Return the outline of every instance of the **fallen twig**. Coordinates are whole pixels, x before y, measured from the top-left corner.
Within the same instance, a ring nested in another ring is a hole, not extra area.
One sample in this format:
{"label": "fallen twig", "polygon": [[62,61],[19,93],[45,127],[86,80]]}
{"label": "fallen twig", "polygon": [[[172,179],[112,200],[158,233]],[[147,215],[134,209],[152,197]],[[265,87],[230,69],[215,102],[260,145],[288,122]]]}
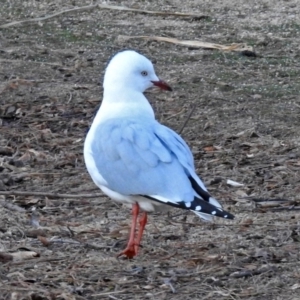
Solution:
{"label": "fallen twig", "polygon": [[114,291],[101,293],[89,295],[95,297],[103,296],[107,296],[113,294],[117,294],[125,292],[125,290],[122,290],[118,291]]}
{"label": "fallen twig", "polygon": [[255,203],[259,209],[262,208],[274,208],[269,211],[284,210],[296,210],[300,209],[300,207],[294,205],[298,203],[296,202],[298,201],[292,200],[281,198],[272,198],[274,199],[268,198],[264,199],[264,198],[242,197],[240,198],[245,199],[255,202]]}
{"label": "fallen twig", "polygon": [[201,48],[210,50],[211,49],[215,49],[225,51],[230,51],[239,52],[246,51],[253,52],[253,47],[246,45],[248,44],[242,43],[236,43],[229,45],[225,45],[206,42],[204,42],[196,40],[180,40],[175,38],[171,38],[158,36],[125,36],[121,35],[117,38],[121,41],[126,41],[132,39],[141,39],[153,41],[164,42],[172,43],[172,44],[191,47],[197,48]]}
{"label": "fallen twig", "polygon": [[248,277],[263,274],[261,273],[272,272],[276,272],[277,270],[277,268],[273,266],[266,266],[268,267],[263,267],[259,269],[253,270],[243,270],[235,272],[229,275],[230,277],[237,278]]}
{"label": "fallen twig", "polygon": [[191,117],[195,109],[195,105],[193,105],[192,104],[191,109],[185,121],[180,129],[178,133],[181,134],[183,130],[187,124]]}
{"label": "fallen twig", "polygon": [[11,196],[9,195],[18,196],[42,196],[52,198],[66,198],[73,199],[90,198],[107,197],[103,194],[98,193],[92,194],[75,194],[77,195],[71,194],[49,193],[50,192],[41,192],[21,191],[0,191],[0,195],[4,195]]}
{"label": "fallen twig", "polygon": [[[66,257],[60,257],[50,258],[46,258],[36,259],[34,264],[36,264],[46,262],[54,262],[63,260],[65,261],[68,256]],[[17,261],[13,262],[10,262],[9,265],[20,265],[26,263],[26,261]],[[1,290],[1,286],[0,288]]]}
{"label": "fallen twig", "polygon": [[52,244],[56,243],[61,244],[74,244],[84,246],[82,247],[96,250],[110,249],[114,249],[115,247],[119,242],[120,241],[115,242],[112,246],[108,246],[98,245],[87,242],[82,242],[77,240],[71,239],[54,238],[50,239],[44,236],[37,236],[37,237],[42,244],[47,247]]}
{"label": "fallen twig", "polygon": [[58,12],[47,16],[30,19],[23,20],[19,21],[15,21],[1,25],[0,24],[0,29],[6,28],[27,23],[39,22],[43,21],[65,14],[72,12],[79,11],[90,10],[99,8],[100,9],[105,9],[134,12],[145,14],[160,15],[164,15],[184,17],[195,17],[199,19],[203,19],[208,18],[208,16],[190,13],[169,12],[159,11],[153,11],[138,9],[130,8],[121,6],[117,6],[101,4],[97,4],[95,5],[91,5],[79,7],[74,8]]}
{"label": "fallen twig", "polygon": [[267,210],[272,212],[273,210],[274,212],[279,211],[299,211],[300,209],[300,207],[298,206],[288,206],[284,207],[277,207],[269,209]]}
{"label": "fallen twig", "polygon": [[281,198],[272,198],[274,199],[268,198],[254,198],[250,196],[246,196],[248,197],[243,197],[241,198],[251,200],[257,203],[266,202],[279,202],[277,203],[291,202],[292,200]]}
{"label": "fallen twig", "polygon": [[[193,223],[184,221],[180,221],[176,220],[165,219],[166,222],[171,225],[175,225],[176,226],[178,224],[190,225],[192,227],[212,227],[210,226],[219,227],[227,227],[232,228],[236,227],[245,226],[246,225],[241,223],[233,224],[227,224],[207,223]],[[257,223],[253,223],[251,224],[246,224],[247,227],[251,227],[255,226],[264,227],[262,226],[269,227],[274,227],[274,228],[276,231],[281,230],[286,230],[286,228],[292,228],[291,225],[292,224],[277,224]]]}

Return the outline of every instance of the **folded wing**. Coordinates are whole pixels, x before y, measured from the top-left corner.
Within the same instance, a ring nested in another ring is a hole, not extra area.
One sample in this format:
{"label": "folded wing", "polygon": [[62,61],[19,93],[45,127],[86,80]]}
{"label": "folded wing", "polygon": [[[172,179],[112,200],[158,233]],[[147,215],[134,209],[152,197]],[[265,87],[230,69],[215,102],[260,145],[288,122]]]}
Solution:
{"label": "folded wing", "polygon": [[224,212],[218,202],[211,203],[211,198],[202,182],[195,173],[193,157],[191,152],[182,138],[173,131],[155,121],[118,119],[118,120],[111,119],[100,125],[95,132],[97,138],[93,140],[92,149],[95,163],[99,171],[107,183],[107,187],[112,190],[124,195],[141,195],[154,201],[158,201],[173,206],[191,210],[203,217],[201,214],[206,214],[229,218],[234,217],[226,212]]}

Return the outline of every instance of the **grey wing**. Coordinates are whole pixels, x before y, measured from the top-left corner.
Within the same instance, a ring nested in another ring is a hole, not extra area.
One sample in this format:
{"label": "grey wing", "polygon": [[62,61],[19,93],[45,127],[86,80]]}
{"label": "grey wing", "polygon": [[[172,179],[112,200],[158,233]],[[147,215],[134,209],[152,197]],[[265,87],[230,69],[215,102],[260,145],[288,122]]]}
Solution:
{"label": "grey wing", "polygon": [[145,124],[140,121],[137,122],[125,120],[121,122],[112,120],[96,129],[96,134],[99,139],[95,139],[92,145],[92,150],[96,165],[102,177],[106,180],[108,188],[121,194],[126,195],[136,195],[143,196],[152,200],[182,208],[192,210],[198,215],[203,218],[208,219],[207,214],[211,214],[217,216],[227,218],[233,218],[232,215],[222,210],[221,206],[215,199],[210,196],[202,182],[195,173],[192,154],[185,142],[173,131],[168,128],[163,126],[156,122]]}
{"label": "grey wing", "polygon": [[96,165],[99,171],[107,183],[107,187],[112,190],[124,195],[157,195],[168,198],[175,203],[182,201],[192,201],[193,197],[193,191],[189,180],[181,164],[170,148],[155,134],[156,122],[145,124],[141,122],[137,122],[124,120],[116,122],[112,120],[102,125],[97,128],[96,133],[97,139],[95,139],[92,145],[92,150]]}

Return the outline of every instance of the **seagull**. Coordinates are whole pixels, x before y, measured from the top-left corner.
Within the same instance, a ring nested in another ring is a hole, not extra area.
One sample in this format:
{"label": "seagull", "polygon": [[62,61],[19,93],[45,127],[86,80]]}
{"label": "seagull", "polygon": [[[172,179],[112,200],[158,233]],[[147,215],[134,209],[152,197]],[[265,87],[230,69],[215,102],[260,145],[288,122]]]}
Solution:
{"label": "seagull", "polygon": [[[132,50],[126,50],[118,53],[111,59],[106,69],[103,84],[104,89],[102,102],[88,133],[84,145],[84,157],[87,170],[95,184],[109,197],[115,201],[132,206],[132,221],[129,240],[126,248],[118,256],[124,256],[130,259],[137,255],[145,226],[147,222],[147,213],[161,210],[163,208],[175,207],[191,211],[205,220],[211,220],[213,216],[221,217],[227,219],[234,219],[233,215],[223,210],[221,204],[209,194],[204,184],[196,173],[192,153],[185,141],[171,129],[159,123],[155,118],[154,112],[143,92],[152,87],[157,87],[163,90],[172,91],[171,87],[164,81],[159,79],[150,60],[144,56]],[[136,235],[137,223],[140,224]]]}

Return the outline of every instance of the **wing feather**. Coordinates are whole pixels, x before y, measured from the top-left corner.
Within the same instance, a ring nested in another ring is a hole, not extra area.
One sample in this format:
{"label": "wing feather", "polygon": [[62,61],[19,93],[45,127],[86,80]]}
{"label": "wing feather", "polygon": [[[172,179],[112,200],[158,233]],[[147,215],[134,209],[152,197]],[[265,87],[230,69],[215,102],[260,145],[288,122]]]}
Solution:
{"label": "wing feather", "polygon": [[[145,194],[152,195],[157,194],[163,197],[172,199],[172,201],[191,201],[194,195],[189,180],[184,171],[182,165],[177,158],[177,153],[180,150],[174,150],[169,143],[173,138],[167,138],[168,133],[162,129],[165,141],[158,136],[157,132],[157,127],[161,126],[158,122],[153,121],[146,123],[139,120],[116,120],[112,119],[98,126],[95,132],[97,138],[93,140],[91,147],[96,166],[100,173],[106,181],[109,188],[121,194],[128,195],[136,195]],[[102,139],[105,135],[106,140]]]}
{"label": "wing feather", "polygon": [[232,215],[222,210],[221,205],[213,198],[209,194],[200,178],[195,173],[193,156],[189,148],[180,136],[170,129],[153,120],[144,121],[131,119],[116,120],[112,119],[103,124],[99,125],[95,133],[97,138],[93,140],[91,147],[96,166],[99,172],[106,182],[107,188],[120,194],[130,196],[134,195],[139,196],[143,196],[149,199],[173,206],[194,211],[198,215],[205,219],[209,220],[212,215],[227,218],[233,218]]}

